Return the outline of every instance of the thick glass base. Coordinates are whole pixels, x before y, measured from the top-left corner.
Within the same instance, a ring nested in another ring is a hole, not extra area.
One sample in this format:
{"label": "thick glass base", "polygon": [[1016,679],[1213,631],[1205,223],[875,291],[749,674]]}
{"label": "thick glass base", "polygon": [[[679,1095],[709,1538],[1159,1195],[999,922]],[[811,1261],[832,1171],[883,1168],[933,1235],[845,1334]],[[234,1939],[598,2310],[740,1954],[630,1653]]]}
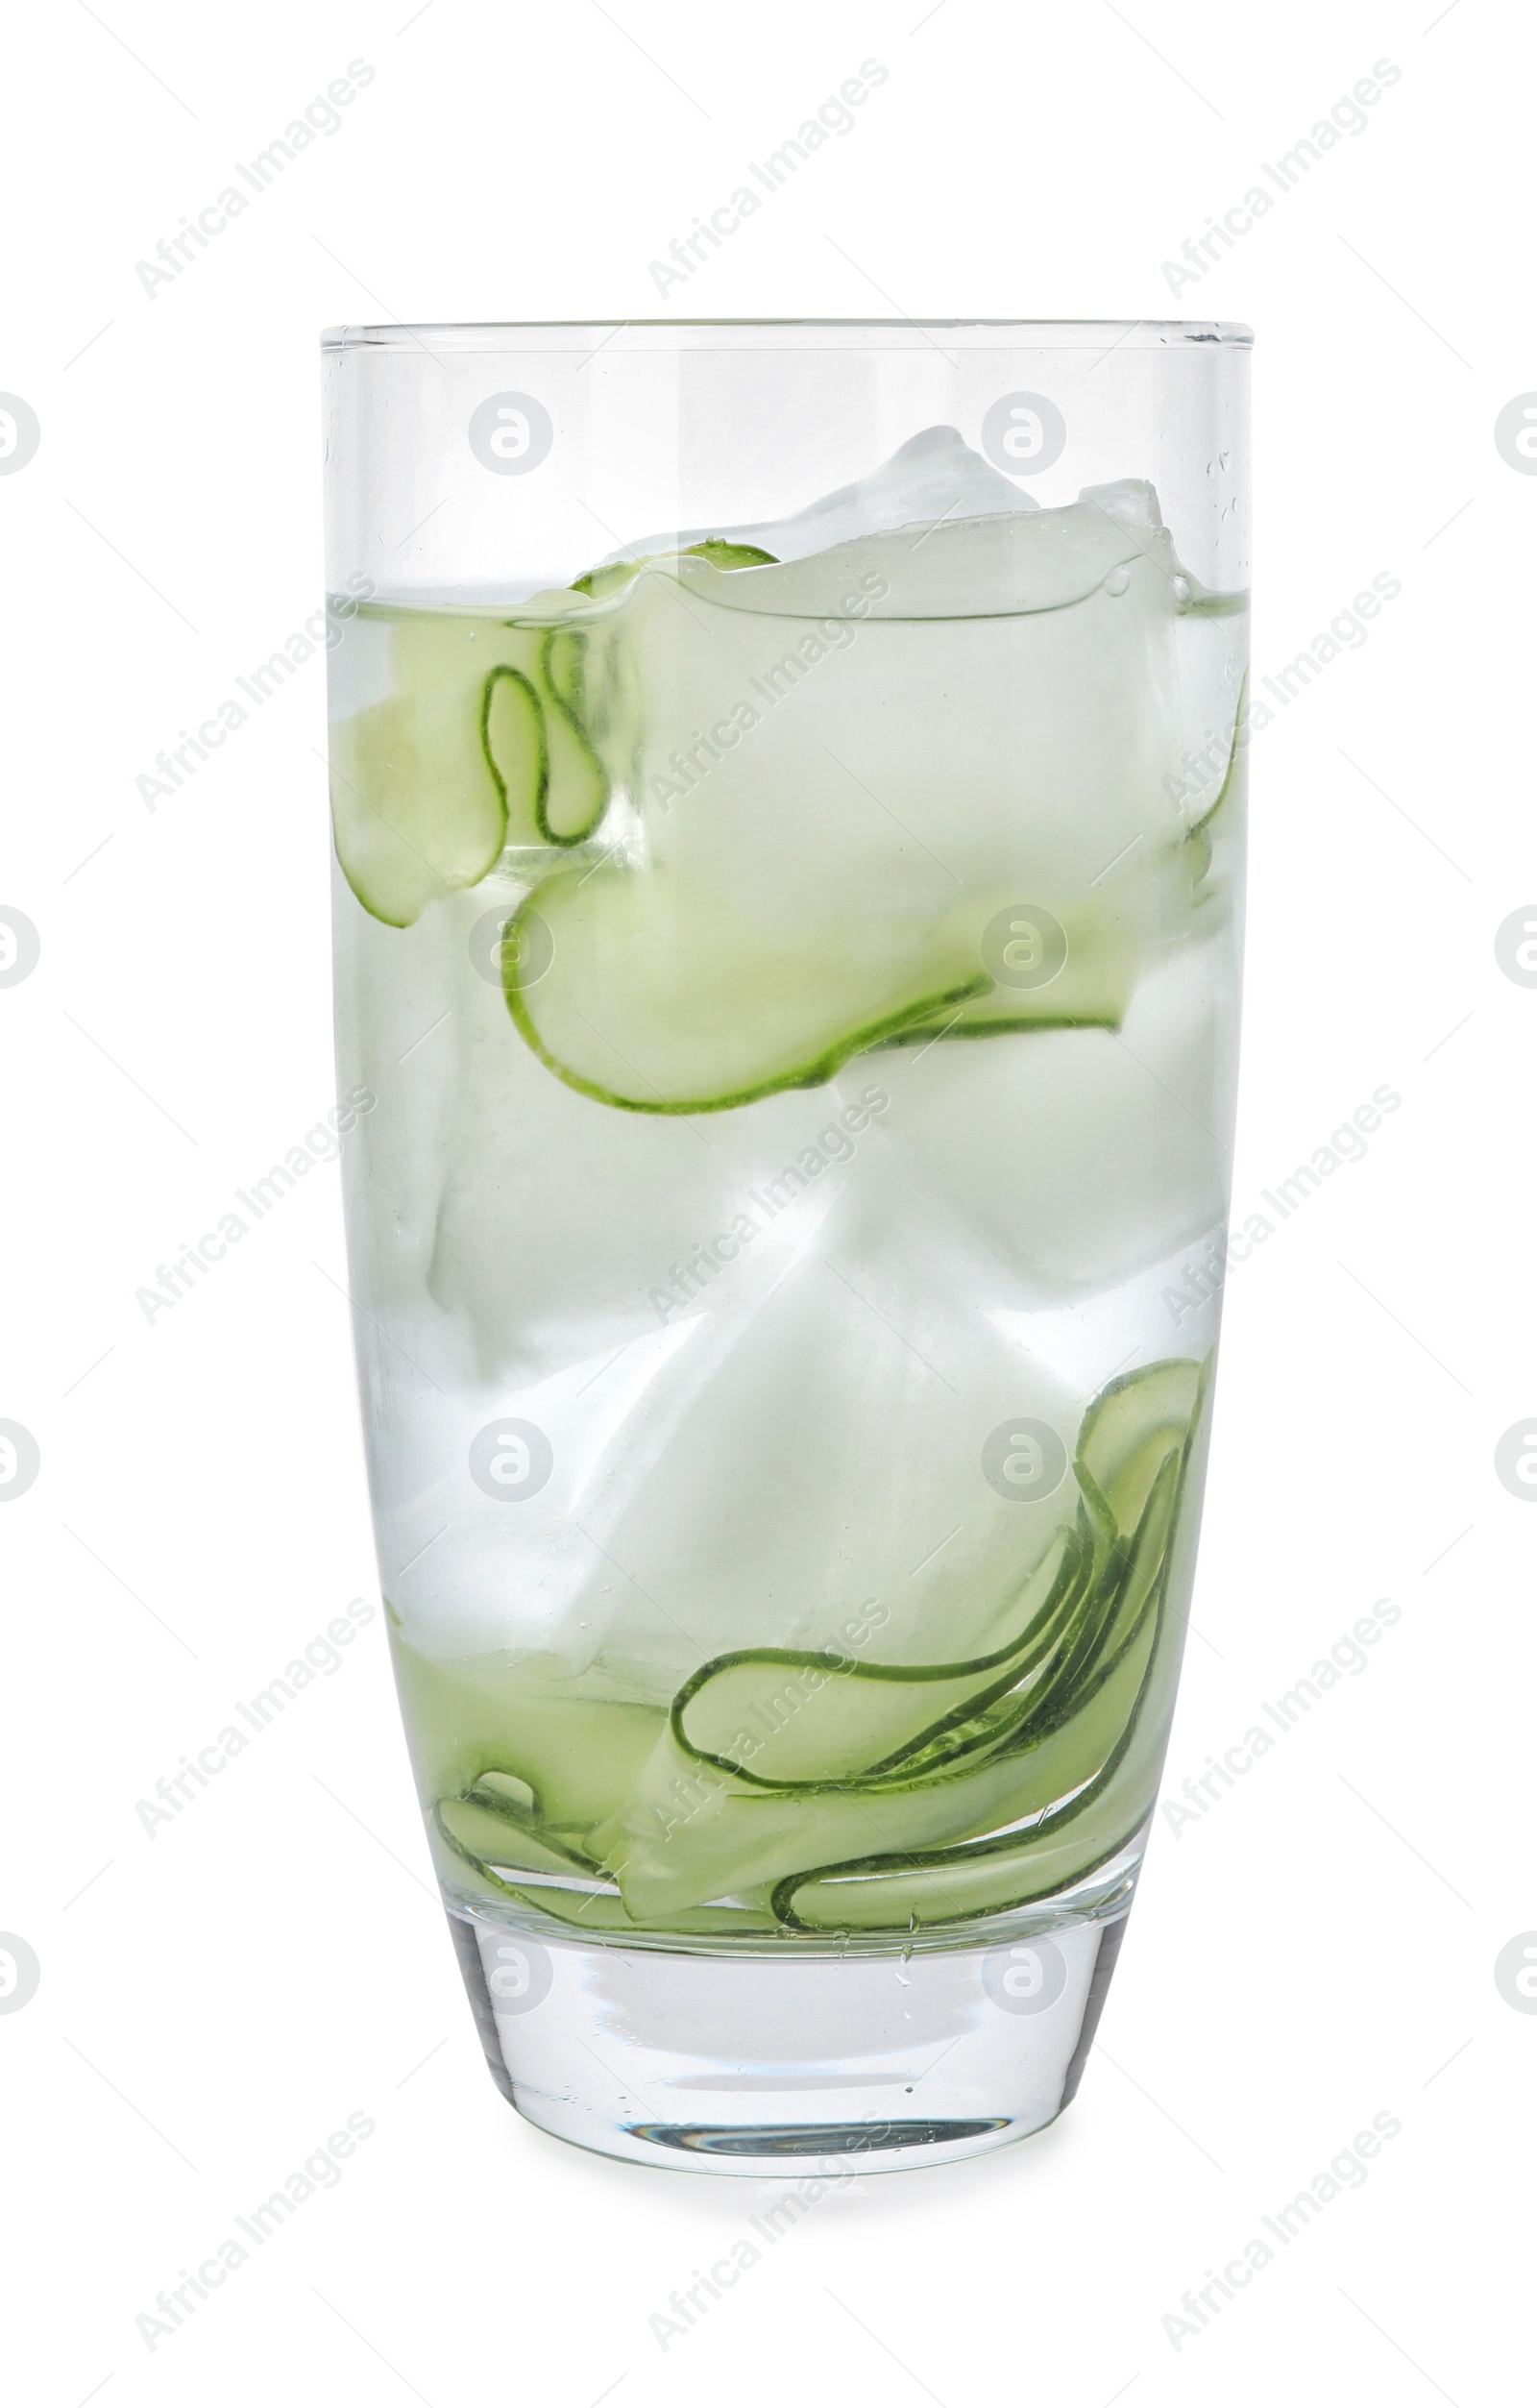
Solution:
{"label": "thick glass base", "polygon": [[448,1915],[493,2078],[519,2113],[546,2131],[604,2154],[676,2170],[763,2176],[878,2172],[943,2164],[1003,2147],[1047,2125],[1074,2097],[1125,1929],[1135,1864],[1129,1864],[1075,1909],[1064,1902],[991,1922],[968,1942],[722,1951],[583,1939],[525,1929],[451,1899]]}

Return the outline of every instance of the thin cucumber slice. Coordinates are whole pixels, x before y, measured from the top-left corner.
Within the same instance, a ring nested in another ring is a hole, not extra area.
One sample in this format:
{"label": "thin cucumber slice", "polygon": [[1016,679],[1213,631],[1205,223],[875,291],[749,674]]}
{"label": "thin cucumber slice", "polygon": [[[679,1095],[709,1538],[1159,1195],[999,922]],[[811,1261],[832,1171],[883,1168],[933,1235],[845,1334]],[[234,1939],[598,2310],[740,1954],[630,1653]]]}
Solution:
{"label": "thin cucumber slice", "polygon": [[972,1039],[1052,1030],[1089,1029],[1114,1031],[1120,1028],[1123,1014],[1120,1009],[1054,1015],[1043,1010],[1025,1013],[1001,996],[984,996],[974,1003],[957,1006],[949,1015],[915,1021],[883,1040],[875,1049],[922,1046],[938,1039]]}
{"label": "thin cucumber slice", "polygon": [[538,1802],[533,1786],[520,1776],[498,1770],[489,1770],[481,1773],[468,1795],[482,1803],[489,1803],[501,1813],[531,1819],[538,1815]]}
{"label": "thin cucumber slice", "polygon": [[1063,1727],[1014,1754],[996,1752],[897,1783],[851,1784],[815,1796],[772,1795],[693,1763],[671,1744],[658,1749],[622,1814],[586,1833],[585,1846],[602,1858],[635,1918],[661,1923],[714,1899],[742,1896],[832,1864],[873,1856],[897,1864],[1036,1814],[1092,1781],[1116,1743],[1136,1699],[1142,1662],[1131,1657],[1102,1691]]}
{"label": "thin cucumber slice", "polygon": [[592,1930],[762,1931],[903,1930],[1026,1904],[1090,1874],[1125,1845],[1151,1805],[1178,1651],[1168,1601],[1184,1482],[1205,1396],[1206,1367],[1183,1359],[1154,1364],[1109,1383],[1084,1413],[1073,1462],[1079,1495],[1002,1623],[1009,1635],[967,1659],[871,1666],[827,1651],[754,1648],[709,1659],[682,1685],[659,1732],[655,1708],[608,1708],[627,1766],[599,1760],[572,1708],[505,1692],[522,1724],[515,1742],[488,1744],[502,1720],[489,1664],[463,1693],[483,1700],[491,1719],[465,1721],[460,1670],[416,1665],[398,1648],[411,1688],[427,1677],[457,1728],[461,1788],[441,1787],[430,1827],[448,1880]]}
{"label": "thin cucumber slice", "polygon": [[[1079,1575],[1084,1550],[1074,1532],[1060,1532],[1023,1591],[1017,1634],[996,1651],[963,1663],[866,1665],[832,1653],[773,1648],[741,1651],[710,1660],[677,1693],[671,1712],[672,1735],[684,1754],[767,1790],[807,1792],[860,1783],[895,1768],[942,1731],[976,1714],[998,1692],[1016,1683],[1033,1640],[1048,1628]],[[1002,1680],[986,1681],[1002,1666]]]}
{"label": "thin cucumber slice", "polygon": [[1067,1727],[1110,1680],[1144,1636],[1157,1602],[1172,1536],[1183,1472],[1183,1449],[1178,1444],[1168,1449],[1129,1551],[1114,1550],[1111,1573],[1102,1583],[1074,1647],[1066,1655],[1056,1676],[1028,1706],[1008,1736],[1011,1751],[1037,1745],[1054,1731]]}
{"label": "thin cucumber slice", "polygon": [[964,1919],[1029,1904],[1095,1872],[1123,1849],[1150,1809],[1163,1745],[1162,1729],[1145,1726],[1144,1715],[1159,1670],[1173,1534],[1188,1444],[1169,1452],[1151,1491],[1117,1603],[1115,1622],[1124,1628],[1120,1645],[1080,1691],[1062,1724],[1064,1736],[1098,1694],[1100,1718],[1112,1688],[1134,1677],[1135,1692],[1115,1710],[1119,1732],[1090,1778],[1060,1792],[1030,1828],[895,1859],[890,1854],[869,1855],[780,1880],[771,1895],[774,1913],[786,1926],[799,1930],[899,1929]]}
{"label": "thin cucumber slice", "polygon": [[776,556],[757,546],[720,537],[710,537],[685,549],[684,553],[645,553],[622,560],[600,564],[574,579],[571,589],[597,601],[622,590],[640,574],[641,570],[660,558],[701,557],[720,570],[777,564]]}
{"label": "thin cucumber slice", "polygon": [[[633,657],[626,642],[622,613],[612,606],[584,626],[555,628],[547,641],[542,666],[543,685],[550,700],[569,714],[576,733],[593,750],[603,779],[601,805],[595,799],[591,820],[583,825],[574,780],[571,807],[550,812],[552,825],[560,832],[553,841],[574,843],[595,830],[611,790],[611,776],[632,774],[634,741],[643,717]],[[598,566],[575,580],[571,590],[597,603],[618,604],[645,568],[656,561],[674,565],[679,555],[646,553]],[[776,565],[773,555],[753,545],[712,536],[688,549],[715,569],[724,571]]]}
{"label": "thin cucumber slice", "polygon": [[884,960],[848,948],[832,894],[808,890],[807,908],[786,926],[766,930],[686,868],[607,866],[553,876],[526,897],[521,912],[540,917],[554,939],[555,965],[525,989],[517,945],[506,947],[506,998],[515,1022],[533,1051],[568,1085],[598,1101],[635,1112],[690,1114],[732,1109],[772,1093],[825,1084],[851,1055],[890,1043],[925,1043],[935,1036],[1069,1028],[1117,1029],[1138,971],[1137,948],[1114,920],[1076,928],[1061,975],[1035,997],[998,988],[983,963],[985,928],[995,916],[996,894],[961,906],[917,937],[894,911]]}
{"label": "thin cucumber slice", "polygon": [[1024,1905],[1088,1877],[1122,1851],[1147,1812],[1159,1749],[1135,1748],[1138,1727],[1134,1708],[1121,1751],[1058,1813],[1049,1808],[1037,1824],[1018,1833],[915,1855],[906,1862],[877,1855],[785,1878],[775,1887],[771,1903],[777,1921],[797,1931],[903,1930],[975,1917]]}
{"label": "thin cucumber slice", "polygon": [[[391,1625],[391,1651],[421,1787],[427,1798],[497,1798],[556,1846],[589,1855],[583,1835],[623,1805],[667,1726],[664,1708],[614,1699],[575,1707],[561,1683],[550,1687],[503,1652],[445,1659],[424,1655]],[[595,1717],[601,1743],[592,1742]]]}
{"label": "thin cucumber slice", "polygon": [[610,783],[573,696],[579,690],[584,709],[597,704],[586,629],[473,620],[440,628],[403,622],[396,630],[391,661],[399,691],[331,727],[331,812],[338,858],[354,893],[372,915],[391,925],[409,926],[430,900],[455,888],[475,884],[495,865],[505,846],[575,848],[594,833],[608,804]]}
{"label": "thin cucumber slice", "polygon": [[[616,1891],[565,1889],[550,1883],[524,1889],[511,1882],[500,1884],[503,1896],[579,1929],[616,1935],[655,1929],[630,1916]],[[767,1908],[754,1909],[704,1904],[694,1907],[667,1928],[690,1936],[750,1936],[772,1933],[777,1929],[774,1915]]]}
{"label": "thin cucumber slice", "polygon": [[[554,631],[542,643],[540,654],[545,725],[549,762],[548,787],[536,814],[539,832],[547,842],[564,847],[578,846],[594,833],[609,799],[609,782],[601,761],[587,733],[578,711],[550,679]],[[587,638],[576,634],[582,672],[582,689],[585,707]],[[559,631],[570,643],[574,631]]]}
{"label": "thin cucumber slice", "polygon": [[[623,698],[619,723],[599,742],[625,785],[624,833],[598,869],[550,872],[524,903],[553,938],[554,957],[526,987],[513,960],[505,992],[514,1021],[540,1060],[576,1092],[616,1108],[659,1114],[725,1111],[780,1091],[823,1084],[854,1052],[945,1035],[1119,1028],[1143,971],[1162,950],[1188,939],[1199,864],[1165,782],[1176,738],[1169,699],[1175,676],[1169,580],[1142,559],[1122,602],[1091,589],[1031,621],[1028,642],[1008,617],[957,620],[947,635],[925,617],[854,612],[856,587],[825,621],[774,609],[780,565],[720,566],[706,544],[686,554],[630,562],[628,583],[609,589],[607,695]],[[1114,515],[1086,516],[1085,542],[1140,551]],[[898,727],[890,699],[930,677],[933,706]],[[556,653],[555,689],[575,698],[575,658]]]}
{"label": "thin cucumber slice", "polygon": [[500,1895],[506,1891],[508,1870],[562,1882],[593,1876],[598,1870],[584,1854],[540,1825],[533,1786],[518,1775],[491,1769],[459,1795],[441,1798],[431,1809],[428,1831],[441,1865],[450,1878]]}
{"label": "thin cucumber slice", "polygon": [[[511,663],[493,666],[483,684],[480,706],[483,746],[494,776],[508,800],[507,841],[573,847],[586,841],[601,819],[610,792],[602,766],[575,714],[559,694]],[[536,658],[542,676],[550,656],[549,636],[538,645]],[[525,799],[525,807],[513,808],[512,796]]]}
{"label": "thin cucumber slice", "polygon": [[[882,1041],[883,1048],[925,1046],[937,1039],[961,1040],[1051,1028],[1118,1028],[1117,1014],[1065,1013],[1054,1020],[1037,1011],[1019,1012],[1006,991],[998,992],[952,1011],[941,1019],[915,1022]],[[1195,907],[1213,858],[1213,823],[1236,789],[1241,793],[1247,734],[1249,670],[1244,668],[1224,774],[1219,790],[1199,818],[1189,823],[1182,849],[1183,859],[1172,874],[1185,907]]]}
{"label": "thin cucumber slice", "polygon": [[510,809],[532,819],[537,806],[538,758],[509,748],[503,771],[494,771],[487,755],[477,694],[436,693],[397,697],[374,704],[331,727],[330,793],[336,851],[344,875],[365,909],[388,925],[408,926],[431,899],[456,888],[474,885],[494,866],[505,843]]}
{"label": "thin cucumber slice", "polygon": [[526,836],[529,819],[537,829],[545,823],[550,777],[550,757],[545,712],[534,684],[524,672],[508,663],[495,665],[484,679],[479,696],[479,735],[484,759],[503,802],[505,835],[514,843]]}
{"label": "thin cucumber slice", "polygon": [[[1111,1779],[1129,1749],[1159,1664],[1181,1497],[1204,1391],[1202,1366],[1183,1360],[1152,1364],[1110,1383],[1085,1413],[1075,1459],[1078,1504],[1022,1592],[1013,1637],[964,1663],[871,1667],[816,1651],[752,1650],[711,1660],[678,1693],[664,1735],[622,1810],[588,1831],[584,1844],[618,1881],[627,1911],[651,1921],[774,1882],[776,1901],[802,1911],[786,1883],[808,1883],[828,1866],[923,1869],[934,1851],[951,1849],[1033,1814],[1045,1818],[1032,1834],[1010,1839],[1007,1862],[979,1877],[987,1899],[1023,1861],[1050,1863],[1044,1888],[1060,1886],[1058,1834],[1078,1820],[1072,1801],[1106,1799],[1107,1854],[1124,1842],[1126,1783]],[[1062,1844],[1066,1855],[1086,1860],[1103,1835],[1099,1821]]]}
{"label": "thin cucumber slice", "polygon": [[586,721],[588,709],[586,694],[588,650],[591,640],[588,630],[576,627],[550,629],[545,640],[541,663],[545,687],[579,724]]}
{"label": "thin cucumber slice", "polygon": [[872,1791],[881,1786],[908,1786],[938,1772],[968,1771],[962,1758],[977,1759],[1034,1711],[1037,1701],[1050,1690],[1060,1654],[1077,1621],[1094,1568],[1094,1551],[1086,1534],[1075,1530],[1058,1534],[1063,1549],[1061,1571],[1028,1634],[1026,1645],[992,1681],[871,1768],[864,1785]]}
{"label": "thin cucumber slice", "polygon": [[1134,1370],[1110,1381],[1086,1411],[1075,1456],[1075,1471],[1087,1510],[1107,1534],[1128,1541],[1136,1529],[1169,1447],[1183,1448],[1195,1424],[1205,1383],[1206,1364],[1178,1357]]}
{"label": "thin cucumber slice", "polygon": [[456,1853],[482,1866],[516,1867],[531,1873],[571,1876],[574,1873],[592,1874],[596,1869],[580,1853],[560,1845],[524,1819],[500,1813],[473,1792],[457,1798],[438,1802],[433,1813],[439,1833]]}
{"label": "thin cucumber slice", "polygon": [[603,599],[626,587],[647,564],[651,555],[644,555],[638,558],[601,564],[573,579],[571,590],[594,600]]}
{"label": "thin cucumber slice", "polygon": [[[511,924],[502,954],[508,1008],[526,1044],[565,1084],[601,1102],[640,1113],[687,1114],[729,1109],[784,1089],[823,1085],[846,1059],[896,1031],[986,991],[992,982],[954,946],[946,959],[925,958],[890,975],[883,995],[855,967],[829,954],[817,927],[802,953],[755,946],[703,896],[689,897],[676,882],[606,866],[560,873],[533,889]],[[524,986],[525,961],[549,959],[516,943],[517,923],[537,912],[553,940],[554,960],[535,983]]]}
{"label": "thin cucumber slice", "polygon": [[702,557],[717,569],[727,570],[752,566],[777,565],[777,556],[756,545],[720,537],[710,537],[685,548],[684,557]]}
{"label": "thin cucumber slice", "polygon": [[[910,1774],[946,1768],[964,1772],[979,1761],[1038,1754],[1061,1731],[1086,1729],[1086,1709],[1114,1680],[1134,1652],[1141,1662],[1173,1530],[1183,1466],[1179,1448],[1169,1453],[1129,1553],[1118,1549],[1101,1560],[1100,1577],[1087,1595],[1082,1588],[1073,1599],[1075,1618],[1065,1644],[1057,1649],[1042,1677],[1023,1693],[1002,1694],[969,1724],[960,1725],[901,1769]],[[1085,1561],[1095,1560],[1086,1534]]]}

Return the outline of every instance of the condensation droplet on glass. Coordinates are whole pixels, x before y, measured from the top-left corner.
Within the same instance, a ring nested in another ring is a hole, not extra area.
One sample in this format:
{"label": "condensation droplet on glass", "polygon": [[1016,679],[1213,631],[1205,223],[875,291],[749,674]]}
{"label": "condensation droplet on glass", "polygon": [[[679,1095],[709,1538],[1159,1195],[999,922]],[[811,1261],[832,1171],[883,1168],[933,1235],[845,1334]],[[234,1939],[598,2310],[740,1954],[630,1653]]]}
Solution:
{"label": "condensation droplet on glass", "polygon": [[1131,581],[1130,570],[1126,565],[1122,564],[1115,567],[1109,573],[1104,581],[1106,592],[1112,597],[1118,597],[1126,593]]}

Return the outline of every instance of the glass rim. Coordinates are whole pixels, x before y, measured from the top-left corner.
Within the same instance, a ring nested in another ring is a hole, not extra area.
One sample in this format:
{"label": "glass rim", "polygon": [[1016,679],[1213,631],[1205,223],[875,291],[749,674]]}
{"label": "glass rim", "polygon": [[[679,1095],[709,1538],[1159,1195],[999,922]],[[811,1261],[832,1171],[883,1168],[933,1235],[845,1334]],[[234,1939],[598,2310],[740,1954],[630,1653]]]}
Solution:
{"label": "glass rim", "polygon": [[321,331],[321,351],[431,349],[433,344],[461,353],[528,346],[528,337],[602,334],[606,343],[628,332],[654,338],[691,334],[746,334],[799,330],[843,335],[871,332],[907,332],[930,341],[938,333],[1013,333],[1019,349],[1037,346],[1065,350],[1168,349],[1183,345],[1249,350],[1255,341],[1253,329],[1243,322],[1034,319],[972,316],[919,319],[908,317],[743,317],[422,322],[332,325]]}

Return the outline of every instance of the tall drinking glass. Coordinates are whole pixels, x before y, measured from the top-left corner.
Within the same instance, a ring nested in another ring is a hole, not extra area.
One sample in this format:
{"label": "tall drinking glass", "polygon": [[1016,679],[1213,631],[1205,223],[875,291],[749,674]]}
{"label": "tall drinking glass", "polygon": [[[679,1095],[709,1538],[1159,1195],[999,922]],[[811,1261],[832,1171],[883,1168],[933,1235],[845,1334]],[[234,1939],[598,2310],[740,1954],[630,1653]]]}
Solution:
{"label": "tall drinking glass", "polygon": [[709,2171],[927,2165],[998,2147],[1053,2119],[1076,2089],[1135,1886],[1171,1714],[1194,1562],[1220,1302],[1237,1038],[1247,627],[1246,331],[1227,326],[901,322],[346,328],[325,337],[337,1024],[356,1346],[382,1587],[413,1765],[453,1937],[495,2081],[536,2125],[611,2155]]}

